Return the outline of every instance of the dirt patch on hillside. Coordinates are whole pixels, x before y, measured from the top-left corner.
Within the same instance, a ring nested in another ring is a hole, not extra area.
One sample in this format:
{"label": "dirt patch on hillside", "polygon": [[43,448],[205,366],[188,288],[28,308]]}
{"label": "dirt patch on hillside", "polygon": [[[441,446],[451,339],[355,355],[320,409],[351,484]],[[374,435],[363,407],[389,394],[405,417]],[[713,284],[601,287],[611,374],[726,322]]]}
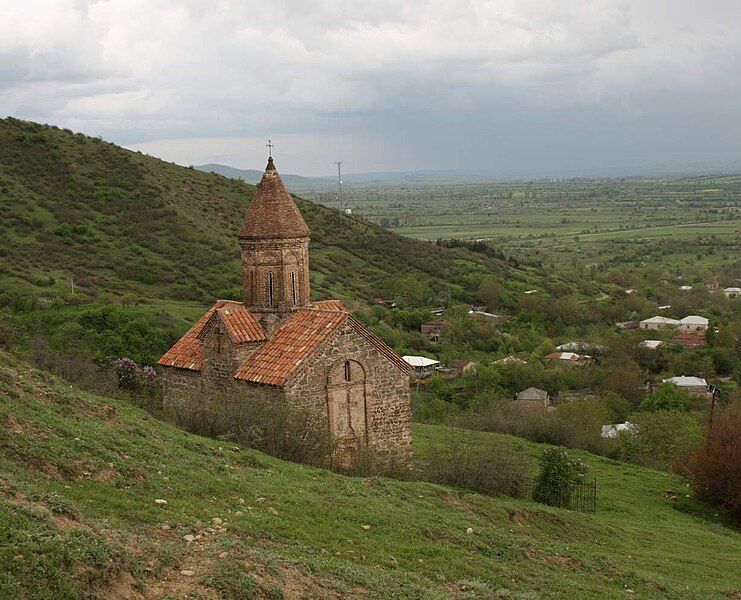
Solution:
{"label": "dirt patch on hillside", "polygon": [[478,514],[470,504],[454,492],[448,491],[441,492],[442,499],[446,502],[470,517],[478,518]]}

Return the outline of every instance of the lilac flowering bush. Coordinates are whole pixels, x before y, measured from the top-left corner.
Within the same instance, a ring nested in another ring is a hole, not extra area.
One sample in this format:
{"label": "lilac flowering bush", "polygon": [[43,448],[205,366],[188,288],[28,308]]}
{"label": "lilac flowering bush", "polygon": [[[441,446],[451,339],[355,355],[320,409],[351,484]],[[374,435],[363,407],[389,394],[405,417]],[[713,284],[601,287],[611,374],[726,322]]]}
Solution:
{"label": "lilac flowering bush", "polygon": [[119,388],[130,393],[132,398],[138,404],[148,406],[154,406],[161,397],[161,385],[156,370],[152,367],[148,365],[141,366],[129,357],[112,360],[112,365],[116,372],[117,384]]}

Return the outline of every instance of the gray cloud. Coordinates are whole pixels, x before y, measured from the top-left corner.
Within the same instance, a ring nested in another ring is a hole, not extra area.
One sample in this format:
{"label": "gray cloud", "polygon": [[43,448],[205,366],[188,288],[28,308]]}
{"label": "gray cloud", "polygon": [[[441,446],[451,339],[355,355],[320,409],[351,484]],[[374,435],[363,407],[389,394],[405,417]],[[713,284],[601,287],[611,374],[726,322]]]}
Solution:
{"label": "gray cloud", "polygon": [[357,170],[468,167],[499,172],[548,173],[608,166],[740,159],[741,107],[741,5],[736,1],[639,0],[339,1],[246,1],[104,0],[95,2],[29,0],[4,6],[0,27],[0,113],[72,127],[190,164],[230,155],[235,166],[257,166],[265,136],[278,137],[291,170],[326,173],[339,153]]}

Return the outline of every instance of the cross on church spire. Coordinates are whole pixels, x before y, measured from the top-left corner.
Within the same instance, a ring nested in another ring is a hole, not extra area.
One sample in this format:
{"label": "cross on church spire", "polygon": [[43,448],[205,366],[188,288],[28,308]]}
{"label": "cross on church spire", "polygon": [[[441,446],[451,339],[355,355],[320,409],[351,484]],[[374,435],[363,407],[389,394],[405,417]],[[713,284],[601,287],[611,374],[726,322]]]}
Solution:
{"label": "cross on church spire", "polygon": [[269,151],[269,158],[272,158],[272,149],[274,146],[274,145],[270,139],[269,139],[267,144],[266,145]]}

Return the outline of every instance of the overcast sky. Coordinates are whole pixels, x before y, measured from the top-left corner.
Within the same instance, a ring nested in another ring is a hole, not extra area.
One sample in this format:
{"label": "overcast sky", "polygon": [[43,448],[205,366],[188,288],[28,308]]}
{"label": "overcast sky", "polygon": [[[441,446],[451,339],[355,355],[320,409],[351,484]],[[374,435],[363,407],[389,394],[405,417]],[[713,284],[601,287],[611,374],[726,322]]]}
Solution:
{"label": "overcast sky", "polygon": [[301,174],[331,174],[334,160],[343,159],[347,171],[470,169],[501,175],[555,175],[652,165],[726,164],[741,160],[741,0],[453,0],[241,1],[111,0],[0,0],[0,114],[65,126],[184,164],[218,162],[245,168],[263,168],[266,138],[273,138],[278,169]]}

